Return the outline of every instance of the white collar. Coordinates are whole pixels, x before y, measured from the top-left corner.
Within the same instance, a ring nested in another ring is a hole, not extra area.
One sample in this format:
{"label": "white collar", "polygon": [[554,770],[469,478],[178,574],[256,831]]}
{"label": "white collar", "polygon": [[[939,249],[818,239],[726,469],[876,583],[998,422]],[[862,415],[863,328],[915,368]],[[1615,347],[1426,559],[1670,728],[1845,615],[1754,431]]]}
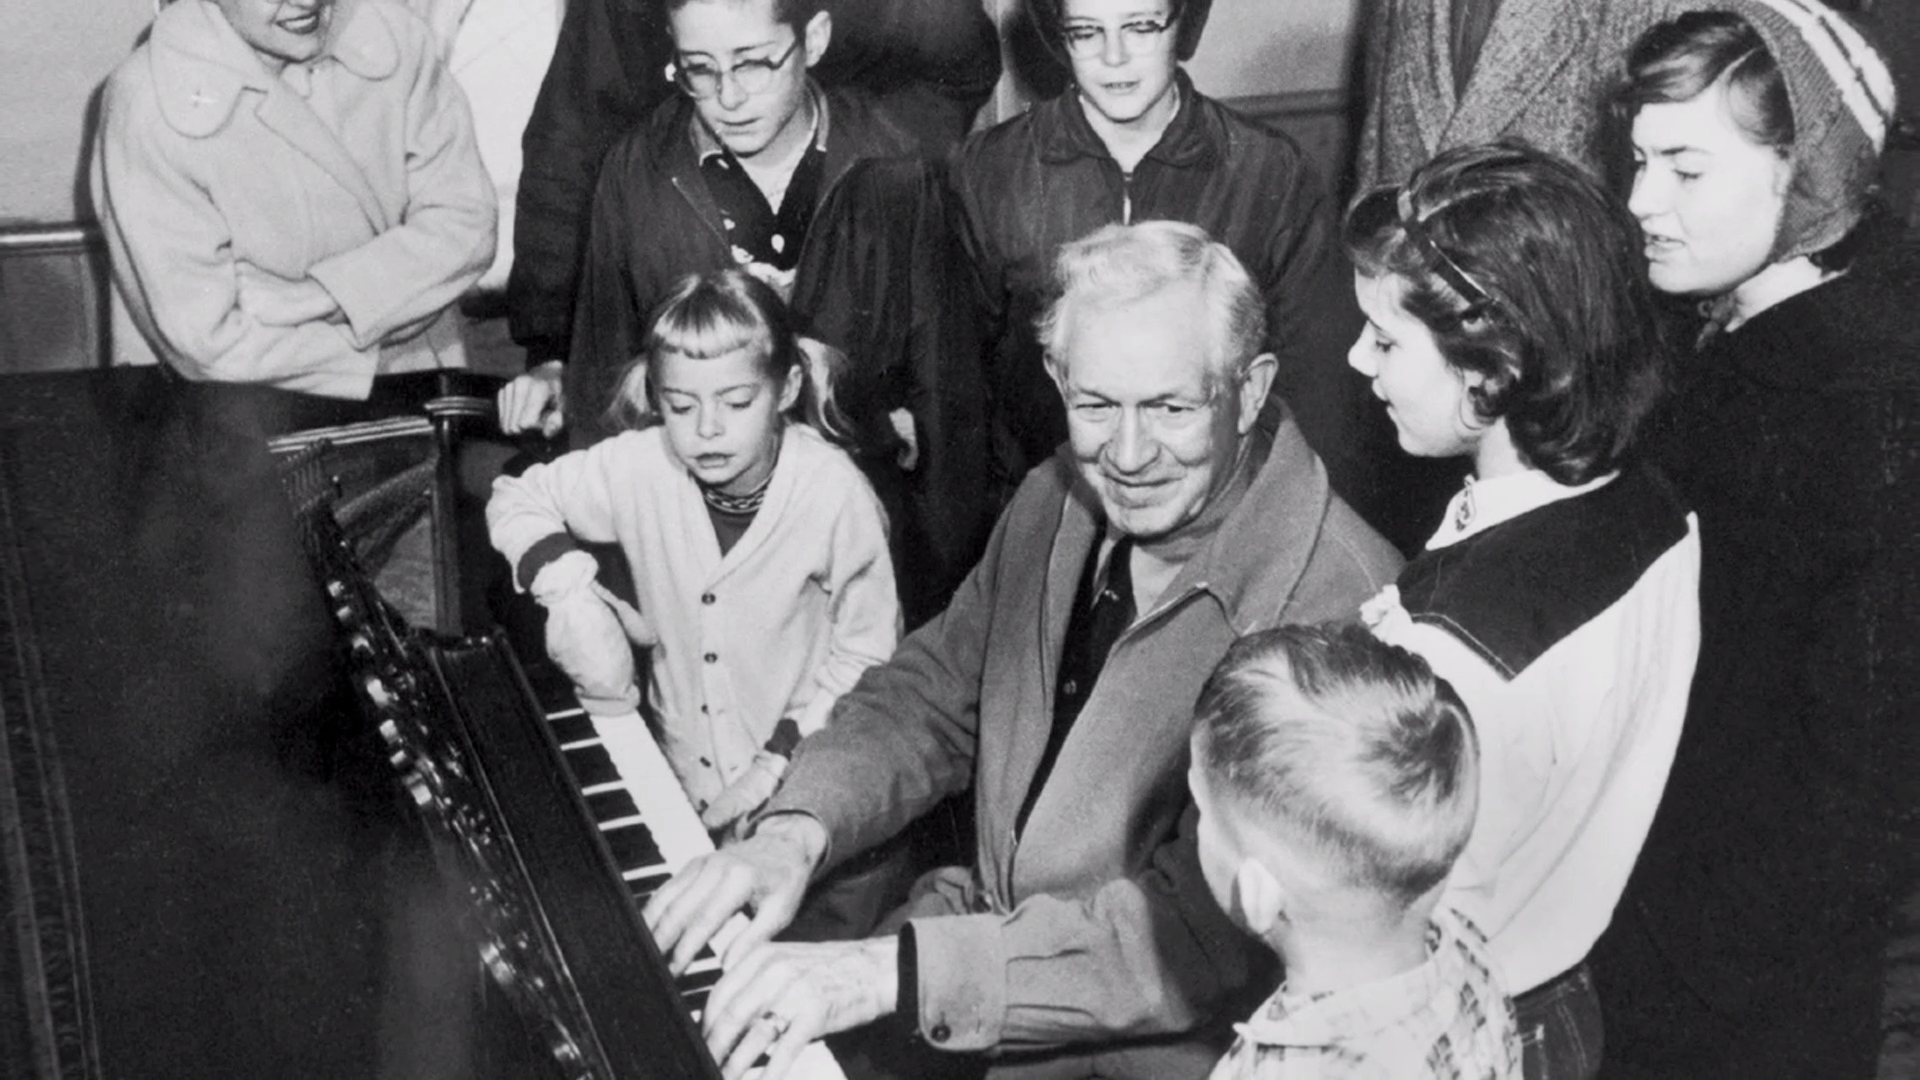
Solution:
{"label": "white collar", "polygon": [[1524,470],[1487,480],[1469,478],[1464,488],[1450,501],[1443,521],[1426,546],[1430,550],[1451,545],[1535,509],[1600,488],[1620,475],[1615,471],[1580,485],[1562,485],[1537,468]]}

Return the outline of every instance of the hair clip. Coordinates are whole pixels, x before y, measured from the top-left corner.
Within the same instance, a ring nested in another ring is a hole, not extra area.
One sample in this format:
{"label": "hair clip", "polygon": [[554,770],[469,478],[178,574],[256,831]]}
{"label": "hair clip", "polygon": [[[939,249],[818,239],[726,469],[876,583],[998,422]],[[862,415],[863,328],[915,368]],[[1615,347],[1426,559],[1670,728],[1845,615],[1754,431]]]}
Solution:
{"label": "hair clip", "polygon": [[1428,235],[1421,220],[1415,215],[1410,187],[1402,186],[1398,196],[1397,205],[1399,222],[1409,239],[1427,256],[1433,270],[1469,304],[1459,317],[1465,319],[1479,316],[1492,302],[1492,296],[1460,268]]}

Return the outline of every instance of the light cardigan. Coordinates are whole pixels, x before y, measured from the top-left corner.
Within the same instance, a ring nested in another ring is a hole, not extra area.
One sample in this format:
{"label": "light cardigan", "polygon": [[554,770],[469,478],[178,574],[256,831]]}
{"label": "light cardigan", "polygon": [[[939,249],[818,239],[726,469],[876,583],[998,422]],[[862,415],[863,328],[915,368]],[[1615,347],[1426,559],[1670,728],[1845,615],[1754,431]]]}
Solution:
{"label": "light cardigan", "polygon": [[650,657],[647,708],[665,755],[696,805],[710,801],[745,770],[782,717],[794,717],[803,736],[822,727],[834,702],[867,668],[888,659],[899,637],[900,616],[883,515],[874,492],[848,456],[804,425],[788,425],[764,502],[746,532],[723,557],[699,487],[669,448],[662,428],[628,432],[495,482],[487,516],[493,543],[516,567],[534,544],[559,532],[590,543],[618,542],[633,572],[640,610],[660,637]]}
{"label": "light cardigan", "polygon": [[[408,10],[382,0],[341,0],[326,56],[276,78],[209,0],[179,0],[159,12],[148,39],[107,79],[89,179],[111,258],[116,297],[160,359],[189,379],[258,383],[340,398],[365,399],[375,374],[465,365],[456,320],[447,309],[484,271],[494,255],[497,199],[479,155],[465,97],[440,63],[429,28]],[[247,290],[268,279],[242,273],[244,265],[292,283],[310,278],[328,290],[345,318],[284,327],[262,323],[249,312]]]}

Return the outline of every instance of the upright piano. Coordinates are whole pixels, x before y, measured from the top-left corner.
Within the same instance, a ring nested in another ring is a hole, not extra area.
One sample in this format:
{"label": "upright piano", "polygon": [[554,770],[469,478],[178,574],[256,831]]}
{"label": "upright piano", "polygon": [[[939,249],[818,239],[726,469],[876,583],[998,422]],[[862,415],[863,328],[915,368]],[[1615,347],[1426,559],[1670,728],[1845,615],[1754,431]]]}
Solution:
{"label": "upright piano", "polygon": [[[135,1077],[717,1078],[696,1021],[718,967],[709,953],[683,979],[672,978],[637,914],[640,902],[709,841],[645,730],[601,731],[536,664],[523,664],[502,634],[461,637],[410,624],[381,593],[331,511],[339,483],[315,440],[275,457],[266,446],[287,425],[273,397],[176,382],[150,370],[7,378],[0,388],[0,903],[11,917],[0,941],[0,1075],[47,1080]],[[831,1056],[814,1046],[802,1075],[838,1080]]]}

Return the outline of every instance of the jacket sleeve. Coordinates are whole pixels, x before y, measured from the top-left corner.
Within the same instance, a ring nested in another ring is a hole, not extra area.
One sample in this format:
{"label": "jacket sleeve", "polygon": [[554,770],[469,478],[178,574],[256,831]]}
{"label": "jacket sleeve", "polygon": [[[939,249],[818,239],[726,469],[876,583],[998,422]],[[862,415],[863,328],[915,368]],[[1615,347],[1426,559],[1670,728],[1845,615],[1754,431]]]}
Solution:
{"label": "jacket sleeve", "polygon": [[950,1050],[1025,1049],[1186,1031],[1212,1018],[1223,996],[1243,988],[1272,966],[1266,949],[1237,930],[1213,900],[1198,862],[1195,838],[1197,812],[1189,802],[1174,838],[1155,852],[1148,867],[1138,875],[1108,882],[1086,899],[1035,894],[1007,914],[968,914],[914,920],[919,1033],[937,1045]]}
{"label": "jacket sleeve", "polygon": [[486,271],[495,253],[498,199],[480,156],[466,98],[438,58],[424,25],[410,19],[409,31],[395,34],[412,51],[399,74],[410,74],[404,121],[407,199],[401,222],[363,245],[313,263],[307,272],[337,300],[357,345],[373,347],[452,304]]}
{"label": "jacket sleeve", "polygon": [[566,422],[577,447],[612,433],[605,414],[612,401],[619,374],[642,345],[644,312],[638,305],[637,288],[628,256],[628,235],[645,235],[644,225],[631,216],[646,209],[629,199],[628,185],[623,183],[625,154],[616,149],[594,192],[588,242],[579,277],[579,295],[566,379]]}
{"label": "jacket sleeve", "polygon": [[676,92],[663,73],[672,56],[671,42],[655,4],[630,4],[617,0],[572,0],[567,4],[554,53],[522,138],[523,167],[517,194],[513,262],[508,281],[509,328],[514,340],[529,349],[529,363],[567,358],[591,206],[602,159],[620,135],[639,124],[656,106]]}
{"label": "jacket sleeve", "polygon": [[797,720],[802,737],[823,728],[836,700],[854,685],[864,671],[887,660],[898,642],[901,615],[882,514],[878,501],[854,470],[847,469],[851,490],[833,524],[830,571],[826,586],[831,598],[830,635],[826,658],[814,675],[815,694]]}
{"label": "jacket sleeve", "polygon": [[1392,178],[1383,175],[1385,151],[1384,143],[1386,123],[1384,114],[1388,81],[1386,67],[1393,52],[1392,43],[1399,30],[1396,0],[1365,0],[1361,17],[1355,24],[1363,38],[1361,45],[1361,80],[1365,95],[1361,102],[1364,114],[1354,154],[1353,195],[1358,195]]}
{"label": "jacket sleeve", "polygon": [[588,449],[564,454],[549,463],[533,465],[518,476],[497,476],[485,512],[491,543],[515,568],[534,545],[555,534],[567,534],[588,543],[611,543],[618,539],[612,496],[615,477],[636,471],[620,467],[620,458],[632,452],[631,440],[608,440]]}
{"label": "jacket sleeve", "polygon": [[972,780],[986,642],[994,608],[998,567],[1004,555],[1007,520],[1002,518],[981,561],[956,592],[946,609],[906,638],[886,663],[869,669],[838,702],[825,728],[800,744],[792,764],[764,813],[799,812],[818,818],[828,831],[829,848],[819,873],[892,837],[949,795],[965,790]]}
{"label": "jacket sleeve", "polygon": [[261,324],[241,308],[231,232],[192,167],[192,154],[205,152],[203,147],[184,144],[152,101],[151,80],[116,75],[106,83],[89,181],[108,245],[114,279],[134,321],[166,362],[190,379],[264,384],[313,392],[336,390],[345,382],[369,385],[377,363],[377,351],[355,344],[344,327],[327,321],[283,327]]}

